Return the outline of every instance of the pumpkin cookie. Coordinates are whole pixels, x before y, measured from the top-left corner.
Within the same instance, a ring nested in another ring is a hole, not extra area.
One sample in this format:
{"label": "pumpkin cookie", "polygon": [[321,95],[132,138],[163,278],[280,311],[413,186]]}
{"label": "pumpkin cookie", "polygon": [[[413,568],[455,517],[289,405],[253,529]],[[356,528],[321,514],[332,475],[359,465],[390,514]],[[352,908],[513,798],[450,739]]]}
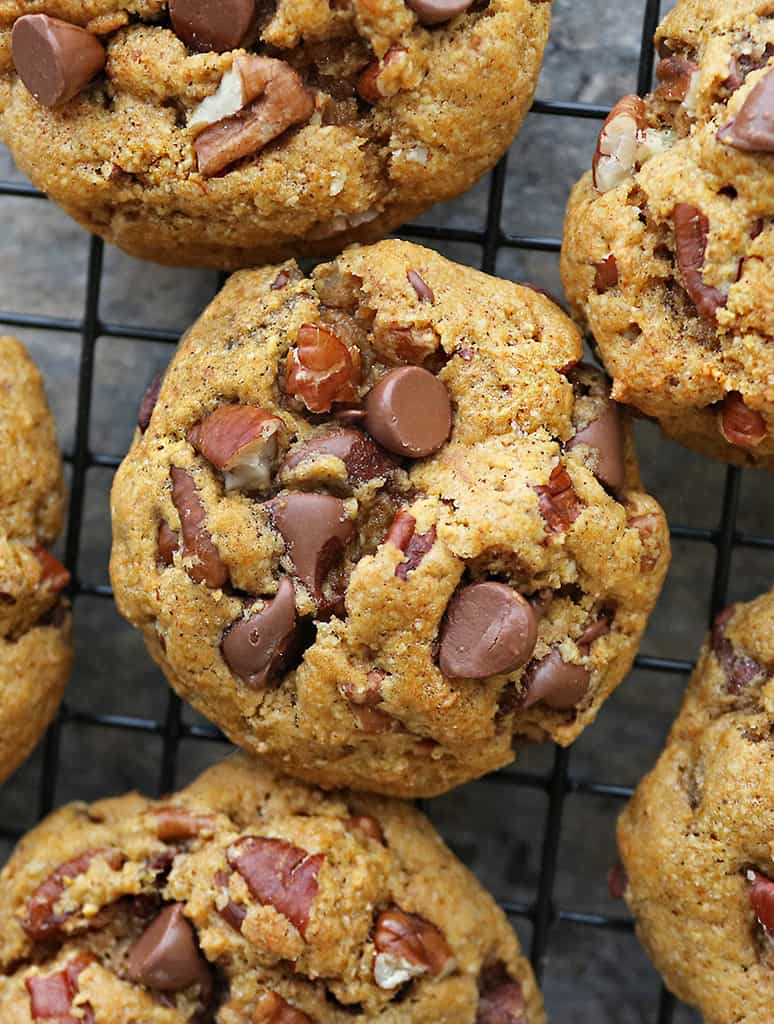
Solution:
{"label": "pumpkin cookie", "polygon": [[0,337],[0,780],[4,779],[29,755],[57,710],[71,666],[70,615],[61,593],[70,580],[67,571],[46,549],[56,538],[62,526],[64,492],[61,457],[57,446],[54,423],[47,403],[41,377],[22,345],[13,338]]}
{"label": "pumpkin cookie", "polygon": [[285,779],[240,754],[212,769],[181,793],[158,802],[134,794],[93,804],[71,804],[52,815],[22,840],[0,876],[0,911],[4,920],[0,943],[0,1019],[20,1024],[49,1019],[76,1024],[353,1024],[545,1024],[542,1001],[531,970],[504,915],[468,871],[456,860],[421,814],[400,802],[344,792],[328,795]]}
{"label": "pumpkin cookie", "polygon": [[774,595],[774,590],[748,604],[730,607],[717,618],[689,686],[685,702],[655,769],[643,780],[619,822],[619,844],[628,879],[625,895],[637,923],[638,934],[670,988],[683,1000],[700,1008],[707,1024],[766,1024],[771,1018],[774,983],[774,821],[772,722],[774,707]]}
{"label": "pumpkin cookie", "polygon": [[563,284],[576,316],[590,328],[613,383],[613,396],[659,421],[666,435],[711,457],[738,464],[774,469],[774,69],[774,27],[770,3],[760,0],[682,0],[662,23],[655,37],[660,56],[655,92],[643,99],[631,95],[618,102],[601,131],[591,171],[574,188],[568,207],[562,261]]}
{"label": "pumpkin cookie", "polygon": [[581,336],[560,309],[540,293],[454,264],[419,246],[392,241],[350,251],[305,279],[293,263],[236,274],[183,340],[156,399],[149,394],[132,448],[116,476],[112,498],[114,537],[111,573],[119,610],[144,633],[147,645],[175,688],[239,744],[292,773],[325,786],[345,785],[407,796],[436,794],[511,761],[514,734],[571,743],[628,671],[669,559],[666,523],[658,504],[642,491],[629,435],[601,372],[581,363]]}
{"label": "pumpkin cookie", "polygon": [[86,228],[138,257],[171,264],[235,268],[300,255],[337,253],[350,241],[374,241],[434,204],[463,193],[505,153],[531,104],[550,24],[551,0],[230,0],[213,4],[196,0],[12,0],[0,8],[0,133],[23,171]]}

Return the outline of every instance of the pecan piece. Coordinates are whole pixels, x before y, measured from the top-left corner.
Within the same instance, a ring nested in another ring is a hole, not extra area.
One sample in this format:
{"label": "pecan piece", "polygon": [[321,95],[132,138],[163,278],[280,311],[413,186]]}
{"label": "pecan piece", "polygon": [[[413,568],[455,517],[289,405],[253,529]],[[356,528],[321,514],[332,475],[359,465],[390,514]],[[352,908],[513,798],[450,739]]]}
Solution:
{"label": "pecan piece", "polygon": [[348,683],[341,684],[339,688],[342,695],[349,703],[351,711],[358,721],[363,732],[367,734],[379,734],[398,728],[397,720],[377,706],[383,701],[381,684],[385,674],[381,670],[375,669],[368,673],[366,689],[359,689]]}
{"label": "pecan piece", "polygon": [[726,305],[727,297],[717,288],[705,284],[703,278],[703,269],[709,231],[709,220],[698,208],[689,204],[677,203],[673,211],[673,219],[677,260],[682,276],[684,285],[699,314],[708,319],[714,319],[718,309]]}
{"label": "pecan piece", "polygon": [[698,65],[681,55],[672,55],[662,58],[658,63],[656,69],[656,76],[659,82],[656,92],[659,97],[669,101],[684,101],[692,91],[695,81],[693,76],[699,72]]}
{"label": "pecan piece", "polygon": [[303,1012],[291,1006],[279,995],[274,992],[264,992],[258,998],[250,1024],[313,1024],[312,1020]]}
{"label": "pecan piece", "polygon": [[272,474],[280,453],[280,447],[286,436],[285,425],[281,419],[264,409],[250,405],[223,405],[195,424],[188,433],[188,440],[201,455],[224,474],[225,490],[244,490],[250,492],[266,490],[271,484]]}
{"label": "pecan piece", "polygon": [[41,566],[41,573],[38,585],[46,588],[54,593],[58,593],[67,587],[70,581],[70,574],[66,567],[43,546],[37,545],[31,549]]}
{"label": "pecan piece", "polygon": [[311,463],[322,457],[333,456],[341,460],[345,465],[348,482],[357,485],[380,477],[386,478],[396,469],[397,463],[391,455],[381,448],[365,433],[352,427],[335,427],[305,443],[291,452],[280,466],[280,476],[302,464]]}
{"label": "pecan piece", "polygon": [[30,1002],[30,1013],[32,1020],[48,1020],[56,1024],[94,1024],[93,1010],[89,1004],[81,1004],[78,1009],[82,1012],[77,1018],[70,1014],[74,1000],[79,991],[78,979],[81,973],[94,961],[90,954],[79,954],[67,962],[63,970],[49,975],[35,975],[27,978],[25,982]]}
{"label": "pecan piece", "polygon": [[480,995],[475,1024],[527,1024],[526,1005],[521,987],[517,982],[507,979],[496,986],[484,991]]}
{"label": "pecan piece", "polygon": [[189,809],[181,806],[168,805],[154,809],[152,813],[154,818],[157,837],[164,842],[172,842],[183,841],[195,838],[203,834],[211,836],[215,823],[213,816],[197,814]]}
{"label": "pecan piece", "polygon": [[170,528],[166,520],[162,520],[159,525],[157,540],[158,562],[165,567],[173,565],[174,555],[179,549],[180,543],[178,533]]}
{"label": "pecan piece", "polygon": [[263,905],[271,905],[294,925],[301,934],[305,937],[311,911],[318,889],[318,875],[325,858],[323,854],[311,855],[304,850],[282,840],[248,836],[237,841],[229,850],[227,856],[229,866],[243,877],[251,894]]}
{"label": "pecan piece", "polygon": [[216,902],[216,909],[223,920],[232,928],[236,931],[240,933],[242,924],[247,916],[247,912],[243,905],[235,902],[231,899],[228,892],[229,878],[229,873],[225,871],[218,871],[215,876],[215,884],[226,894],[227,900],[221,908]]}
{"label": "pecan piece", "polygon": [[424,535],[415,533],[416,522],[413,516],[405,510],[401,510],[397,514],[385,538],[386,542],[390,542],[406,555],[405,560],[396,566],[394,575],[402,580],[406,580],[410,572],[417,568],[425,556],[433,547],[437,538],[436,527],[432,526]]}
{"label": "pecan piece", "polygon": [[738,653],[731,641],[726,636],[726,628],[735,611],[735,605],[730,605],[716,616],[711,633],[711,647],[726,676],[726,690],[732,694],[737,694],[753,683],[766,677],[767,673],[765,667],[749,656]]}
{"label": "pecan piece", "polygon": [[454,963],[452,952],[441,932],[432,924],[420,916],[404,912],[395,905],[380,914],[377,920],[374,933],[374,943],[377,953],[374,963],[374,979],[380,988],[387,990],[396,988],[415,977],[429,973],[436,977],[453,969]]}
{"label": "pecan piece", "polygon": [[748,880],[752,883],[749,892],[749,901],[756,918],[768,935],[774,936],[774,882],[757,871],[751,870],[747,873]]}
{"label": "pecan piece", "polygon": [[641,134],[645,126],[645,104],[643,98],[633,95],[628,95],[621,98],[611,111],[604,123],[600,132],[592,162],[593,186],[601,193],[607,192],[623,182],[633,172],[636,163]]}
{"label": "pecan piece", "polygon": [[289,352],[287,363],[286,390],[288,394],[302,402],[309,411],[316,413],[330,412],[333,402],[354,402],[357,398],[356,386],[361,382],[360,352],[356,347],[350,348],[332,331],[319,325],[305,324],[300,329],[296,347]]}
{"label": "pecan piece", "polygon": [[382,60],[373,60],[361,71],[356,81],[355,87],[359,96],[370,105],[374,105],[386,96],[379,84],[379,79],[386,66],[392,63],[401,55],[407,53],[404,47],[393,46],[387,52]]}
{"label": "pecan piece", "polygon": [[356,815],[346,819],[346,823],[349,827],[358,831],[369,838],[385,846],[385,838],[380,824],[374,817],[367,815]]}
{"label": "pecan piece", "polygon": [[546,484],[533,487],[539,496],[540,511],[545,521],[545,530],[550,533],[558,533],[565,532],[579,516],[583,505],[574,490],[571,479],[564,466],[557,464],[553,469]]}
{"label": "pecan piece", "polygon": [[750,408],[746,405],[742,396],[739,392],[729,392],[720,404],[718,415],[718,425],[720,432],[727,442],[733,445],[746,448],[753,448],[760,444],[766,437],[768,432],[766,423],[760,413]]}
{"label": "pecan piece", "polygon": [[172,499],[180,517],[183,537],[183,557],[194,559],[193,564],[185,568],[193,582],[204,583],[211,589],[222,588],[227,582],[229,577],[228,570],[212,540],[211,535],[205,526],[206,518],[205,508],[197,492],[193,477],[188,471],[177,467],[171,467],[170,474],[172,485]]}
{"label": "pecan piece", "polygon": [[628,878],[626,870],[622,863],[618,861],[609,869],[607,879],[608,892],[611,899],[616,900],[620,900],[624,898],[625,893],[628,883]]}
{"label": "pecan piece", "polygon": [[415,270],[407,270],[407,280],[411,285],[420,301],[426,303],[433,304],[435,300],[434,293],[432,289]]}
{"label": "pecan piece", "polygon": [[21,924],[31,940],[38,942],[47,941],[60,933],[63,925],[73,915],[64,913],[56,913],[54,908],[64,892],[69,881],[87,872],[92,862],[98,858],[103,859],[114,872],[120,869],[126,859],[119,851],[110,849],[94,849],[85,851],[77,857],[61,864],[38,886],[29,899],[27,906],[27,917]]}
{"label": "pecan piece", "polygon": [[139,410],[137,423],[139,428],[142,433],[146,431],[149,425],[151,417],[157,403],[158,398],[163,380],[163,373],[159,372],[154,377],[148,386],[142,398]]}
{"label": "pecan piece", "polygon": [[615,255],[611,253],[602,260],[594,263],[595,273],[595,288],[598,293],[602,293],[618,285],[619,279],[619,275],[617,263]]}

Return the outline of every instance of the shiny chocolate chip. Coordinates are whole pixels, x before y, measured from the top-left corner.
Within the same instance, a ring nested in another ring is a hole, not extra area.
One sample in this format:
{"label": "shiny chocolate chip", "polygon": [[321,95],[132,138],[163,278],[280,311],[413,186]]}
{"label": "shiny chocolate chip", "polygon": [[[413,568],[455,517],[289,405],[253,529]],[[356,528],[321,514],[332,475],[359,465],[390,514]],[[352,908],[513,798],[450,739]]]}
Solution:
{"label": "shiny chocolate chip", "polygon": [[198,983],[202,992],[208,992],[211,986],[211,977],[207,963],[199,951],[193,927],[184,916],[180,903],[165,907],[129,950],[127,965],[128,974],[133,981],[160,992],[176,992]]}
{"label": "shiny chocolate chip", "polygon": [[52,108],[71,100],[87,86],[104,67],[106,60],[106,49],[93,34],[73,24],[44,14],[29,14],[18,18],[14,24],[11,40],[13,61],[18,75],[31,94],[44,106]]}
{"label": "shiny chocolate chip", "polygon": [[407,6],[415,12],[421,25],[430,26],[444,22],[466,11],[472,4],[474,0],[406,0]]}
{"label": "shiny chocolate chip", "polygon": [[234,674],[252,688],[262,689],[282,672],[295,646],[298,631],[294,587],[288,578],[283,578],[275,597],[266,601],[262,609],[246,619],[240,618],[230,626],[223,637],[221,649],[224,660]]}
{"label": "shiny chocolate chip", "polygon": [[225,52],[240,47],[250,34],[256,20],[256,0],[218,0],[217,4],[209,0],[170,0],[169,7],[170,16],[175,33],[190,48],[199,52]]}
{"label": "shiny chocolate chip", "polygon": [[289,454],[281,466],[280,472],[291,470],[304,463],[311,462],[322,456],[331,455],[341,460],[346,468],[348,478],[352,484],[359,484],[376,478],[388,476],[396,467],[395,460],[362,431],[353,428],[343,427],[332,429],[298,447]]}
{"label": "shiny chocolate chip", "polygon": [[296,574],[316,600],[320,601],[326,576],[340,559],[348,542],[355,532],[355,524],[347,515],[344,503],[339,499],[328,495],[311,493],[287,493],[274,499],[267,505],[273,524],[286,543],[287,552]]}
{"label": "shiny chocolate chip", "polygon": [[555,710],[566,710],[575,707],[588,691],[590,676],[588,669],[580,665],[564,662],[559,651],[554,650],[534,665],[526,674],[527,690],[523,706],[528,707],[540,702]]}
{"label": "shiny chocolate chip", "polygon": [[379,380],[367,396],[365,426],[370,435],[390,452],[412,458],[426,457],[439,450],[449,438],[452,425],[452,409],[449,394],[443,383],[429,371],[417,366],[405,366],[391,371]]}
{"label": "shiny chocolate chip", "polygon": [[623,424],[617,404],[611,401],[606,406],[601,415],[576,433],[566,446],[568,451],[584,444],[596,453],[596,461],[595,474],[602,484],[614,491],[619,491],[625,483],[624,434]]}
{"label": "shiny chocolate chip", "polygon": [[739,112],[731,122],[721,128],[717,135],[720,140],[740,150],[754,152],[774,152],[774,68],[757,83],[748,96]]}

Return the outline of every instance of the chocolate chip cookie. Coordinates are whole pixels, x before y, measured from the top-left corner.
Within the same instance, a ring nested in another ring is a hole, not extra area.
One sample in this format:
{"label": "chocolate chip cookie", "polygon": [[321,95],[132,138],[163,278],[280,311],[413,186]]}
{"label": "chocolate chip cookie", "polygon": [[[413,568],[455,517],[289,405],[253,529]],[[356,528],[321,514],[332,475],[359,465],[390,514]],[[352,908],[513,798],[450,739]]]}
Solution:
{"label": "chocolate chip cookie", "polygon": [[658,503],[642,492],[628,431],[601,372],[581,363],[581,336],[559,308],[535,291],[458,266],[419,246],[393,241],[350,250],[306,279],[292,262],[236,275],[186,335],[158,393],[151,389],[132,448],[116,476],[112,498],[114,533],[111,573],[119,610],[144,633],[148,648],[178,692],[224,729],[231,739],[291,773],[326,786],[345,785],[401,795],[432,795],[511,761],[513,734],[568,744],[583,730],[628,669],[669,561],[667,529]]}
{"label": "chocolate chip cookie", "polygon": [[56,712],[71,667],[70,620],[67,602],[60,596],[70,581],[66,568],[46,550],[55,540],[62,526],[64,491],[61,457],[56,442],[55,428],[39,373],[21,344],[13,338],[0,337],[0,780],[4,779],[28,756]]}
{"label": "chocolate chip cookie", "polygon": [[682,0],[664,20],[655,36],[659,54],[656,90],[644,99],[631,95],[620,100],[603,126],[594,155],[593,168],[575,187],[568,206],[562,261],[563,282],[575,314],[591,329],[613,383],[613,397],[656,419],[669,437],[714,458],[743,465],[774,469],[774,71],[774,20],[766,0]]}
{"label": "chocolate chip cookie", "polygon": [[0,969],[0,1020],[21,1024],[54,1018],[61,1024],[339,1024],[545,1024],[542,1001],[531,970],[504,915],[468,871],[456,860],[421,814],[401,802],[340,791],[330,795],[286,779],[241,755],[212,768],[184,791],[158,802],[133,794],[92,804],[71,804],[52,815],[22,840],[0,876]]}
{"label": "chocolate chip cookie", "polygon": [[23,171],[86,228],[139,257],[172,264],[235,268],[311,253],[336,254],[350,241],[374,241],[435,203],[465,192],[508,148],[530,104],[550,24],[551,0],[230,0],[213,4],[197,0],[49,0],[16,0],[0,9],[0,133]]}
{"label": "chocolate chip cookie", "polygon": [[638,934],[670,988],[683,1000],[700,1008],[707,1024],[762,1024],[770,1020],[774,986],[774,799],[772,792],[772,698],[774,694],[774,590],[748,604],[732,606],[718,616],[692,678],[683,707],[655,769],[642,782],[619,822],[618,840],[628,879],[625,895],[636,920]]}

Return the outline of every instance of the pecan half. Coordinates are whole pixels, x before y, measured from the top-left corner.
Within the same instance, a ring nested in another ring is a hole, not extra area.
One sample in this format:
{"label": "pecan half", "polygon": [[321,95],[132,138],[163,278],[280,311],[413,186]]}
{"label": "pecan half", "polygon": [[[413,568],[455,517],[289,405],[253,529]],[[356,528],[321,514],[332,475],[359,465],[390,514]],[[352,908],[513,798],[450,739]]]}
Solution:
{"label": "pecan half", "polygon": [[709,230],[709,219],[698,208],[689,204],[679,203],[674,206],[673,217],[677,262],[682,275],[684,285],[699,314],[708,319],[714,319],[718,309],[726,305],[728,299],[719,289],[705,284],[703,278],[703,270]]}
{"label": "pecan half", "polygon": [[286,390],[288,394],[302,402],[312,413],[330,412],[333,402],[353,402],[357,397],[356,386],[361,382],[360,352],[356,347],[350,348],[332,331],[319,325],[305,324],[300,329],[296,347],[289,352],[287,363]]}
{"label": "pecan half", "polygon": [[227,855],[229,865],[243,877],[251,894],[263,905],[271,905],[281,914],[290,920],[300,933],[305,937],[311,911],[318,889],[318,875],[325,858],[322,854],[313,855],[283,840],[248,836],[241,839],[230,848]]}
{"label": "pecan half", "polygon": [[274,468],[280,454],[280,447],[286,436],[285,425],[281,419],[264,409],[250,405],[223,405],[195,424],[188,433],[188,440],[200,454],[224,474],[225,490],[263,491],[270,486]]}
{"label": "pecan half", "polygon": [[90,954],[79,954],[67,962],[63,970],[49,975],[35,975],[27,978],[25,982],[30,1002],[30,1012],[32,1020],[47,1020],[55,1024],[94,1024],[93,1008],[88,1004],[80,1004],[78,1018],[69,1013],[73,1006],[73,1002],[79,991],[78,979],[81,973],[94,961]]}
{"label": "pecan half", "polygon": [[436,527],[432,526],[425,534],[415,534],[416,521],[413,516],[405,510],[401,510],[397,514],[386,536],[385,540],[392,543],[402,551],[406,556],[405,560],[396,566],[394,575],[402,580],[406,580],[410,572],[417,568],[425,556],[433,547],[437,538]]}
{"label": "pecan half", "polygon": [[73,915],[69,913],[57,913],[54,908],[67,887],[68,882],[87,872],[93,861],[99,858],[104,860],[112,870],[117,871],[123,865],[125,858],[119,851],[110,849],[94,849],[85,851],[77,857],[59,865],[32,894],[27,905],[27,917],[21,924],[32,941],[42,942],[55,937],[60,933],[64,924]]}
{"label": "pecan half", "polygon": [[188,471],[177,467],[171,467],[170,474],[172,485],[172,499],[180,517],[183,537],[183,557],[195,559],[186,569],[189,576],[194,582],[204,583],[213,590],[222,587],[227,583],[229,577],[228,570],[212,540],[211,535],[205,526],[206,518],[205,508],[198,494],[193,477]]}
{"label": "pecan half", "polygon": [[386,990],[393,989],[415,977],[428,973],[438,976],[453,969],[454,962],[452,952],[441,932],[421,916],[404,912],[396,905],[379,915],[375,926],[374,943],[377,953],[374,964],[374,979],[379,987]]}
{"label": "pecan half", "polygon": [[[297,73],[289,64],[276,59],[254,55],[242,55],[234,60],[234,80],[227,81],[226,75],[220,86],[226,96],[235,95],[236,112],[228,99],[211,97],[212,105],[208,110],[198,109],[194,123],[206,123],[208,118],[217,115],[217,120],[204,130],[193,143],[200,173],[207,178],[217,174],[242,158],[253,155],[292,126],[307,121],[314,111],[314,100]],[[223,111],[231,111],[230,115],[223,116]]]}
{"label": "pecan half", "polygon": [[629,177],[635,167],[640,139],[640,133],[645,129],[645,104],[643,98],[633,95],[628,95],[621,98],[608,115],[600,132],[592,162],[593,186],[600,192],[604,193],[619,185]]}
{"label": "pecan half", "polygon": [[718,412],[718,427],[723,437],[732,445],[747,448],[753,448],[760,444],[766,437],[768,432],[766,423],[760,413],[750,408],[746,405],[742,396],[739,392],[729,392],[720,404]]}
{"label": "pecan half", "polygon": [[574,490],[571,479],[563,465],[559,464],[552,470],[547,485],[533,487],[539,496],[540,511],[545,521],[545,530],[550,533],[558,533],[565,532],[579,516],[583,506]]}

